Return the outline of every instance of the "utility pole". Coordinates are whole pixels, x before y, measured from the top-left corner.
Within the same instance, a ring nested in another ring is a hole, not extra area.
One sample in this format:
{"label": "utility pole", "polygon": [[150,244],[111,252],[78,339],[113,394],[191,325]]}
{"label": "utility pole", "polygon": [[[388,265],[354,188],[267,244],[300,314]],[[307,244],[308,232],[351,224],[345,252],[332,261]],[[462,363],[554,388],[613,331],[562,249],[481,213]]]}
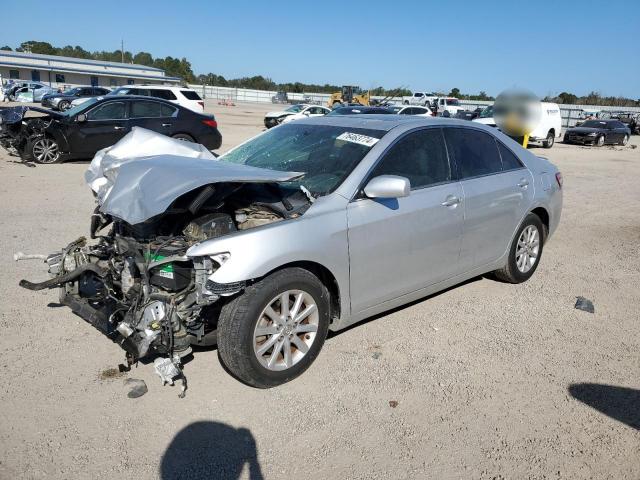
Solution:
{"label": "utility pole", "polygon": [[123,39],[121,39],[121,63],[124,63],[124,46]]}

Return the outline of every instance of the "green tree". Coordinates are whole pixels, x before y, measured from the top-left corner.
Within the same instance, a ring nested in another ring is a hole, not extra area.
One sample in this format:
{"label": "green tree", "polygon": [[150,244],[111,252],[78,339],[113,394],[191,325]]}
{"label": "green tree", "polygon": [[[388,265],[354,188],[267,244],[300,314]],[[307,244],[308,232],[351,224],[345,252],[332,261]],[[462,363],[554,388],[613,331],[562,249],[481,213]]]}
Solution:
{"label": "green tree", "polygon": [[460,95],[460,90],[457,88],[452,88],[448,96],[458,98]]}
{"label": "green tree", "polygon": [[0,47],[0,50],[5,51],[12,51],[13,49],[9,46],[8,46],[4,45],[6,46]]}

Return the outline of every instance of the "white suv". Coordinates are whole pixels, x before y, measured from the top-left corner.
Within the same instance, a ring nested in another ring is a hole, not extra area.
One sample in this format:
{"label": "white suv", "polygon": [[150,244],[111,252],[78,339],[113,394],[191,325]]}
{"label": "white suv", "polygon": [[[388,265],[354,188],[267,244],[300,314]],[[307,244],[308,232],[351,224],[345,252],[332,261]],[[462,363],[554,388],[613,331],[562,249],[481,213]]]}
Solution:
{"label": "white suv", "polygon": [[[197,92],[191,88],[185,87],[161,85],[127,85],[115,89],[107,95],[139,95],[160,98],[178,104],[193,111],[200,113],[204,113],[204,102]],[[75,106],[89,99],[85,98],[72,101],[72,106]]]}

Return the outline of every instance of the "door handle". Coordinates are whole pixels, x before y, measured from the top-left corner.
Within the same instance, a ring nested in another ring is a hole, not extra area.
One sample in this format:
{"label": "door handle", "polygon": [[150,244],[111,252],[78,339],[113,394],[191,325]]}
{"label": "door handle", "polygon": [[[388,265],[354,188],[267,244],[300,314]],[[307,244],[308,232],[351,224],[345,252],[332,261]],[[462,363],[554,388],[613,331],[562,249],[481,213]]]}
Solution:
{"label": "door handle", "polygon": [[125,127],[119,126],[114,126],[114,129],[117,130],[121,130],[125,129]]}
{"label": "door handle", "polygon": [[529,181],[525,179],[521,179],[519,183],[517,183],[517,186],[522,187],[520,188],[525,188],[529,185]]}
{"label": "door handle", "polygon": [[458,197],[452,195],[448,195],[445,200],[445,201],[441,203],[441,205],[446,207],[450,207],[458,205],[461,201]]}
{"label": "door handle", "polygon": [[162,123],[162,126],[165,127],[169,127],[173,124],[169,123]]}

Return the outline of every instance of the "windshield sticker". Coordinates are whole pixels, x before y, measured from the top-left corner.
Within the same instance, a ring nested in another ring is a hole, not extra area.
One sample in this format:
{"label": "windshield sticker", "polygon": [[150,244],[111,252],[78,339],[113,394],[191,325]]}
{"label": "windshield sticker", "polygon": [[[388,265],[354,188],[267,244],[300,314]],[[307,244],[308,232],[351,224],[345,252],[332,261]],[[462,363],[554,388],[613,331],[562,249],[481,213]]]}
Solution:
{"label": "windshield sticker", "polygon": [[364,135],[351,132],[345,132],[338,136],[336,140],[340,140],[358,144],[370,147],[374,146],[379,140],[379,139],[372,137]]}

